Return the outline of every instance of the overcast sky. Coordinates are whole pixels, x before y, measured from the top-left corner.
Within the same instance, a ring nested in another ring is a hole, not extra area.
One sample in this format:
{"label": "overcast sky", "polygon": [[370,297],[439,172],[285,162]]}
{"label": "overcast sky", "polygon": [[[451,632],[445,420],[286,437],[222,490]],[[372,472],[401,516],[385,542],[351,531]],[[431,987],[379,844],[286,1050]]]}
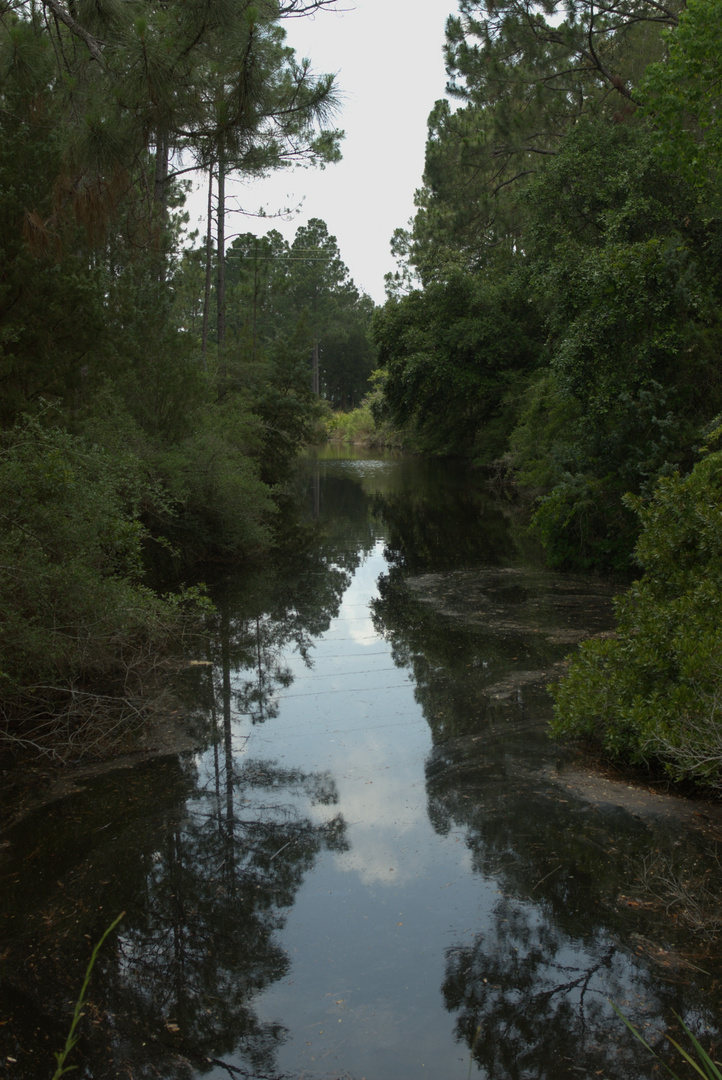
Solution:
{"label": "overcast sky", "polygon": [[[285,206],[302,206],[290,222],[233,215],[226,227],[229,234],[248,231],[261,234],[275,227],[291,240],[297,228],[312,217],[322,218],[338,242],[341,255],[358,287],[370,294],[378,304],[384,301],[383,275],[396,267],[389,247],[394,228],[405,226],[414,212],[413,195],[420,183],[423,170],[427,118],[435,101],[443,96],[446,79],[442,51],[446,18],[456,11],[456,0],[338,0],[344,12],[321,11],[316,17],[286,20],[287,39],[299,57],[310,57],[315,73],[335,73],[343,101],[336,125],[347,133],[342,145],[343,161],[324,170],[285,170],[253,185],[232,184],[229,189],[244,210],[255,212],[262,204],[270,215]],[[188,201],[192,227],[200,223],[206,196],[201,190]]]}

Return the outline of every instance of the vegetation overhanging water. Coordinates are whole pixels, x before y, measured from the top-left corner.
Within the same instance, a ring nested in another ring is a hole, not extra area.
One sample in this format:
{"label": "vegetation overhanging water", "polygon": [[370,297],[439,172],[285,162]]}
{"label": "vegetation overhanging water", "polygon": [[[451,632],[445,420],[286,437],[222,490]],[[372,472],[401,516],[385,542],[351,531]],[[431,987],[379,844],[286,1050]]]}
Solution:
{"label": "vegetation overhanging water", "polygon": [[34,811],[7,832],[0,853],[2,935],[0,1048],[10,1077],[49,1076],[93,942],[121,909],[127,910],[114,944],[106,943],[94,973],[77,1060],[80,1076],[394,1078],[483,1076],[488,1077],[653,1077],[654,1064],[624,1030],[608,1001],[618,1004],[654,1046],[680,1015],[708,1048],[719,1038],[719,969],[714,920],[719,883],[714,812],[591,775],[545,734],[551,705],[545,689],[575,642],[610,626],[610,585],[598,579],[555,575],[525,563],[503,503],[492,501],[465,468],[392,458],[362,458],[331,449],[309,463],[298,488],[313,541],[281,569],[222,575],[213,585],[220,627],[207,652],[188,671],[182,688],[200,748],[81,779],[66,796]]}

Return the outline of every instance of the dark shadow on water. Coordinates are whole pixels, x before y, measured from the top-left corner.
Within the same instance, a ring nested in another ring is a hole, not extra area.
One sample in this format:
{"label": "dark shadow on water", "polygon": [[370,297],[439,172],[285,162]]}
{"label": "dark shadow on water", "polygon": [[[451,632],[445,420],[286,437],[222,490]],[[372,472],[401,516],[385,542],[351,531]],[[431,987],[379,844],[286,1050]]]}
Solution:
{"label": "dark shadow on water", "polygon": [[[456,467],[330,453],[296,480],[300,512],[288,530],[286,554],[264,569],[220,573],[209,584],[218,606],[206,644],[181,677],[179,690],[201,745],[198,751],[78,780],[71,795],[33,811],[3,834],[0,852],[0,1053],[10,1076],[25,1080],[52,1075],[52,1053],[61,1047],[91,947],[121,909],[128,913],[102,953],[91,985],[76,1076],[90,1078],[301,1077],[284,1053],[295,1038],[305,1043],[303,1001],[292,1017],[262,1009],[263,995],[290,981],[293,959],[284,933],[305,881],[352,848],[336,773],[320,757],[308,767],[290,767],[282,759],[288,691],[302,677],[308,701],[319,666],[319,641],[338,616],[353,577],[382,546],[386,560],[373,603],[362,612],[379,637],[370,654],[410,679],[414,716],[372,718],[424,729],[418,788],[426,843],[457,842],[466,859],[460,894],[485,897],[470,925],[438,933],[445,883],[423,877],[407,894],[418,906],[415,943],[431,957],[435,1011],[414,1021],[450,1043],[448,1076],[478,1075],[495,1080],[654,1077],[654,1067],[610,1011],[611,997],[655,1043],[680,1014],[713,1052],[720,1039],[720,961],[716,931],[683,915],[722,892],[713,834],[586,799],[564,781],[571,754],[547,740],[548,682],[562,674],[565,655],[580,638],[609,629],[613,583],[547,573],[524,559],[526,543],[507,504],[490,499],[479,479]],[[324,886],[322,932],[346,948],[349,913],[383,912],[386,893],[347,872],[336,893]],[[373,1060],[374,1080],[416,1080],[420,1067],[403,1029],[388,1036],[400,1064],[385,1074],[383,1052]],[[396,956],[378,931],[378,953],[362,959],[369,994],[383,998]],[[340,1033],[334,1064],[303,1066],[306,1078],[356,1075]],[[371,1008],[349,1016],[362,1049],[374,1039]],[[355,702],[339,696],[338,725]],[[363,743],[365,718],[350,726]],[[391,884],[389,910],[399,907]]]}

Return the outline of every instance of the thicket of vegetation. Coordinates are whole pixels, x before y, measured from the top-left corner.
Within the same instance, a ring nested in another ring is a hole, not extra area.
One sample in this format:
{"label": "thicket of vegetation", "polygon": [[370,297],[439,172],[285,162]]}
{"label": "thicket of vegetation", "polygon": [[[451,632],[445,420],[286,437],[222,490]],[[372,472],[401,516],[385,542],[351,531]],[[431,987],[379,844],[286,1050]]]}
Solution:
{"label": "thicket of vegetation", "polygon": [[663,762],[669,775],[678,780],[690,779],[719,794],[722,790],[722,450],[708,450],[688,475],[661,478],[651,499],[627,498],[641,520],[641,534],[634,554],[643,574],[616,603],[618,628],[614,638],[584,642],[572,663],[568,677],[554,687],[555,711],[553,730],[557,735],[584,735],[600,743],[610,754],[636,763]]}
{"label": "thicket of vegetation", "polygon": [[627,568],[638,525],[622,499],[627,492],[649,496],[659,476],[693,467],[695,450],[722,409],[720,244],[719,93],[720,5],[712,0],[695,0],[687,7],[636,0],[632,4],[548,3],[531,8],[521,0],[504,0],[489,10],[476,0],[461,0],[459,15],[448,20],[446,54],[451,99],[438,102],[429,120],[425,178],[411,230],[395,234],[400,271],[388,280],[389,298],[373,327],[384,375],[384,409],[424,452],[462,454],[482,464],[502,461],[518,483],[542,496],[534,518],[551,563],[559,566]]}
{"label": "thicket of vegetation", "polygon": [[[322,166],[340,156],[333,77],[313,75],[285,44],[283,21],[323,9],[331,0],[261,0],[255,4],[217,0],[103,0],[97,3],[11,1],[0,6],[0,740],[71,756],[123,742],[141,723],[159,694],[168,661],[208,608],[199,592],[162,596],[148,584],[178,574],[201,559],[254,557],[273,544],[277,489],[318,420],[321,395],[342,406],[360,397],[372,365],[366,332],[374,305],[356,290],[323,221],[301,226],[290,246],[274,231],[262,238],[243,235],[227,246],[226,180],[233,173],[256,177],[297,162]],[[209,181],[208,231],[197,250],[183,250],[185,174],[203,169]]]}
{"label": "thicket of vegetation", "polygon": [[641,581],[619,603],[619,637],[586,647],[557,692],[557,732],[594,734],[614,754],[665,761],[675,776],[693,775],[719,788],[722,762],[718,738],[721,644],[715,622],[722,595],[722,554],[714,535],[719,526],[719,450],[698,455],[722,414],[722,142],[721,107],[722,5],[719,1],[593,3],[459,0],[459,14],[448,20],[446,52],[450,99],[438,102],[429,120],[425,175],[411,226],[393,237],[400,268],[387,282],[389,298],[373,324],[385,394],[378,410],[423,452],[463,455],[489,467],[535,498],[533,525],[552,566],[628,571],[635,558],[644,571]]}

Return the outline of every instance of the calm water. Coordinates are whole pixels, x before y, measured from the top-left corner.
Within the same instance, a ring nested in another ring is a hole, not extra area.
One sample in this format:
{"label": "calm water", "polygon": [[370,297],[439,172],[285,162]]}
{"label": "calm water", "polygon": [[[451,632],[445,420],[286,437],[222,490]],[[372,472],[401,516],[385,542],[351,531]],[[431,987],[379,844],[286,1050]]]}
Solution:
{"label": "calm water", "polygon": [[[610,626],[609,586],[601,582],[553,575],[529,566],[506,510],[463,470],[390,459],[347,460],[331,451],[309,464],[298,484],[303,516],[290,561],[281,569],[226,576],[212,583],[219,614],[213,641],[183,682],[183,692],[202,750],[82,779],[72,792],[5,831],[0,856],[1,1074],[24,1079],[50,1076],[91,945],[118,912],[125,910],[118,937],[104,948],[92,981],[78,1076],[101,1078],[281,1077],[368,1080],[601,1077],[610,1080],[658,1075],[607,1003],[617,1002],[654,1043],[680,1014],[711,1048],[718,1038],[720,964],[706,910],[719,894],[719,870],[709,821],[654,811],[638,801],[593,798],[571,757],[544,736],[550,703],[544,689],[577,639]],[[681,894],[703,911],[693,924],[676,900]]]}

